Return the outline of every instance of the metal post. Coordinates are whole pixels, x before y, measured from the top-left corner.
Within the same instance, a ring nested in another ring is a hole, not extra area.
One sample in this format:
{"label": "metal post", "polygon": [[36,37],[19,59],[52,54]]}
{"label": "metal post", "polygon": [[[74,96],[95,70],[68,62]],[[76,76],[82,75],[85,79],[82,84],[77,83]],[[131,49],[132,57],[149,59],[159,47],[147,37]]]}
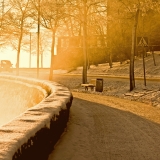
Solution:
{"label": "metal post", "polygon": [[146,87],[146,80],[145,67],[145,61],[144,54],[145,50],[143,45],[143,65],[144,77],[144,84]]}
{"label": "metal post", "polygon": [[[145,67],[145,57],[144,56],[146,56],[146,51],[144,47],[144,40],[143,42],[143,64],[144,78],[144,84],[146,87],[146,80]],[[144,34],[144,17],[141,18],[143,18],[142,21],[143,26],[141,27],[143,27],[142,30],[142,34]]]}

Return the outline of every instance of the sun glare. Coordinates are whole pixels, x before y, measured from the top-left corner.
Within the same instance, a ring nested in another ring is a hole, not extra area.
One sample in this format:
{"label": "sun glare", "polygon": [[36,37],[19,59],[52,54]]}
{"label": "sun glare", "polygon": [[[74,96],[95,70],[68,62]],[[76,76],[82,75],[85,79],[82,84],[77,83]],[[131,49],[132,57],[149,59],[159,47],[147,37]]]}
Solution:
{"label": "sun glare", "polygon": [[[4,48],[6,49],[1,49],[0,52],[0,60],[10,60],[13,65],[14,69],[16,66],[17,56],[17,52],[13,50],[10,48]],[[29,53],[21,51],[20,56],[20,65],[19,65],[22,69],[23,67],[27,68],[29,67],[30,55]],[[50,67],[50,53],[46,53],[43,57],[43,67],[46,68]],[[36,55],[32,55],[31,58],[31,66],[32,68],[36,68],[37,66],[37,57]],[[39,67],[41,67],[41,57],[40,55],[39,63]]]}

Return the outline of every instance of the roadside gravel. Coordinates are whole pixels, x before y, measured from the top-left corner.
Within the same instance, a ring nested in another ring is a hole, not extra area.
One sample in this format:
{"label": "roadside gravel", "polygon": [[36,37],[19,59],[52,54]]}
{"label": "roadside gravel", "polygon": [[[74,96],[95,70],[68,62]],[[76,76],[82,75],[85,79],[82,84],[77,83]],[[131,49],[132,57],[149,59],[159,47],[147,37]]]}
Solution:
{"label": "roadside gravel", "polygon": [[[129,90],[129,80],[126,74],[125,78],[111,78],[116,76],[105,76],[105,75],[100,77],[101,78],[103,79],[103,92],[99,92],[91,91],[90,88],[87,92],[82,86],[81,88],[81,76],[78,77],[75,73],[74,74],[70,74],[70,76],[54,76],[54,78],[53,80],[66,86],[72,91],[76,92],[87,93],[93,94],[100,95],[112,96],[121,98],[126,99],[128,99],[132,101],[137,101],[152,105],[152,106],[159,107],[160,107],[160,79],[158,79],[155,81],[148,81],[147,79],[147,84],[148,85],[144,86],[144,82],[142,77],[141,76],[141,80],[136,80],[136,88],[132,91]],[[89,76],[88,79],[89,80],[94,78]],[[99,77],[97,74],[96,77]]]}

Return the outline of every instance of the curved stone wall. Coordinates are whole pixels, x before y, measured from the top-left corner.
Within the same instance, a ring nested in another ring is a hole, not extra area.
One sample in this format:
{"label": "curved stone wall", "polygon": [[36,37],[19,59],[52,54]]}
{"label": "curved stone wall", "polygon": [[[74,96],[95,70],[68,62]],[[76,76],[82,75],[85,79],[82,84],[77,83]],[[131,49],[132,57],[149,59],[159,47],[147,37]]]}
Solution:
{"label": "curved stone wall", "polygon": [[70,91],[65,87],[55,82],[34,79],[14,76],[0,75],[0,80],[9,81],[13,83],[20,83],[24,85],[31,85],[32,87],[36,87],[43,92],[45,98],[38,104],[24,112],[12,121],[1,127],[0,128],[0,160],[45,160],[50,152],[64,130],[66,126],[69,116],[69,111],[72,103],[73,97]]}

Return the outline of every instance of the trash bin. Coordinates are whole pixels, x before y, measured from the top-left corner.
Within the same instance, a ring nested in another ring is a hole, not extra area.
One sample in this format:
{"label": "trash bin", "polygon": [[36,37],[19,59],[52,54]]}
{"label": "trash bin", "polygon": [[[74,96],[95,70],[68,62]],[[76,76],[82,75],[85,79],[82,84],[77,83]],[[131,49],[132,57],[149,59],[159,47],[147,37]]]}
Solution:
{"label": "trash bin", "polygon": [[103,79],[99,78],[97,78],[96,81],[96,86],[95,90],[98,92],[102,92],[103,90]]}

